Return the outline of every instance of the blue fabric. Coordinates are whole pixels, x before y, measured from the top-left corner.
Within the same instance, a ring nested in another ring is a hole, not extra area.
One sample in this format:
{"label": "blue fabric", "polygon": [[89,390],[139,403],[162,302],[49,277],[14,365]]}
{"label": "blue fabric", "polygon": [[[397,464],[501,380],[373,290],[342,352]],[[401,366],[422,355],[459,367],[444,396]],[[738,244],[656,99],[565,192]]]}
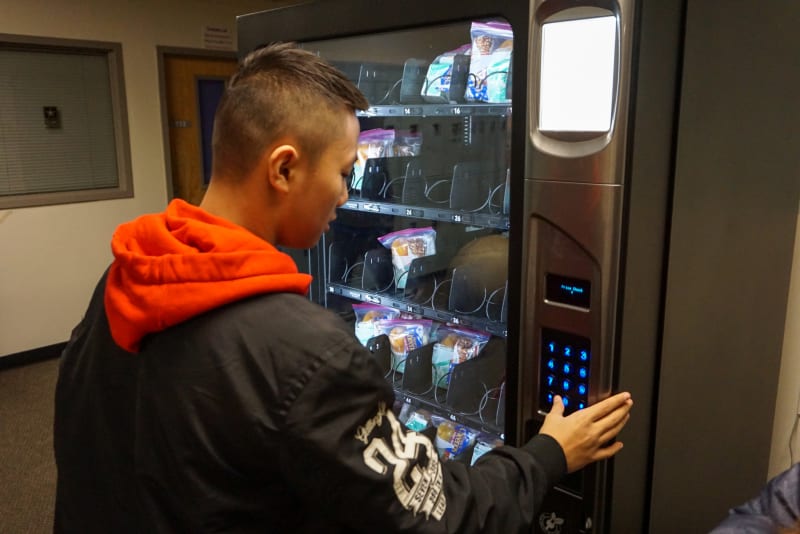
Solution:
{"label": "blue fabric", "polygon": [[710,534],[751,534],[774,533],[780,528],[795,527],[800,519],[800,462],[769,481],[760,494],[755,498],[730,510],[728,515]]}

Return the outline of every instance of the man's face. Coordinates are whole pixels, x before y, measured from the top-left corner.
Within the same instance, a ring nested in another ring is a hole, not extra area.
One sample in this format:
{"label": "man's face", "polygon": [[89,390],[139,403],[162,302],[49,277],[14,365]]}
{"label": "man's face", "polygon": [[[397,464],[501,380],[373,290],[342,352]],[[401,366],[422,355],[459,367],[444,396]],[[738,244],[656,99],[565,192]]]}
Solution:
{"label": "man's face", "polygon": [[301,166],[300,187],[293,187],[290,200],[291,206],[290,212],[291,218],[284,232],[281,240],[283,245],[293,248],[310,248],[318,242],[322,234],[329,229],[329,225],[336,217],[336,209],[348,200],[347,182],[352,171],[356,156],[357,142],[360,129],[358,120],[353,113],[341,113],[342,120],[338,122],[341,130],[329,136],[332,140],[328,146],[322,149],[316,161]]}

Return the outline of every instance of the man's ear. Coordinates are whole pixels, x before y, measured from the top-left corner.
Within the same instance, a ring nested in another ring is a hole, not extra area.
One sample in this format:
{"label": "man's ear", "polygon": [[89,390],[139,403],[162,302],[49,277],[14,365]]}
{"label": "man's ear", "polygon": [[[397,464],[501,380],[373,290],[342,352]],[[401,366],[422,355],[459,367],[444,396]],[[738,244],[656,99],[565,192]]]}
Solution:
{"label": "man's ear", "polygon": [[267,178],[271,187],[282,192],[288,192],[298,161],[298,151],[295,146],[288,144],[275,146],[266,156],[266,162],[267,166],[266,170]]}

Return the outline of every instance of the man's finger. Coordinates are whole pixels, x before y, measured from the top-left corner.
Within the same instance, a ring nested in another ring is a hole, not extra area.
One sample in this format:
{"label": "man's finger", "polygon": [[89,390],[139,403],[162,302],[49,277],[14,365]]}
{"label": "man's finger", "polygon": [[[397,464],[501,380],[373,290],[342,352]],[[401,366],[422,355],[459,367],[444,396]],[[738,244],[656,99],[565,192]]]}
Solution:
{"label": "man's finger", "polygon": [[560,396],[556,395],[553,400],[553,405],[550,411],[550,413],[563,416],[564,410],[564,406],[562,400]]}
{"label": "man's finger", "polygon": [[612,427],[604,431],[600,436],[600,442],[605,443],[615,438],[621,431],[627,423],[630,417],[630,414],[625,414],[625,416]]}
{"label": "man's finger", "polygon": [[591,406],[585,409],[587,416],[590,416],[592,420],[596,421],[606,416],[618,408],[622,406],[632,398],[629,392],[622,392],[610,397]]}

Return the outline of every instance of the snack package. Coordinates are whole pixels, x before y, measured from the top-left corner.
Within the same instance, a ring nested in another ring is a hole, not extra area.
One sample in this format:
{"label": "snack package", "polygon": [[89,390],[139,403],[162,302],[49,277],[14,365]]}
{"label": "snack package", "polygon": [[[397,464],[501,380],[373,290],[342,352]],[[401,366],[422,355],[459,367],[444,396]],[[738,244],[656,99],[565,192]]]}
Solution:
{"label": "snack package", "polygon": [[405,360],[410,352],[419,348],[429,343],[432,321],[427,319],[411,320],[395,319],[377,320],[376,331],[380,334],[385,334],[389,337],[392,360],[392,369],[402,373],[405,369]]}
{"label": "snack package", "polygon": [[433,416],[432,421],[437,427],[435,443],[439,455],[442,460],[453,460],[463,458],[469,449],[475,442],[478,436],[478,432],[465,426],[440,418]]}
{"label": "snack package", "polygon": [[357,147],[356,161],[354,165],[353,176],[351,188],[360,192],[366,163],[369,158],[389,157],[393,155],[393,148],[395,141],[395,130],[391,129],[373,129],[362,131],[359,135]]}
{"label": "snack package", "polygon": [[455,99],[451,97],[451,86],[454,63],[456,56],[464,56],[470,53],[471,45],[467,44],[458,48],[439,55],[428,67],[425,80],[422,87],[421,94],[424,100],[428,102],[441,103],[446,103]]}
{"label": "snack package", "polygon": [[407,275],[411,263],[415,258],[434,255],[436,251],[435,243],[436,237],[436,231],[431,227],[411,228],[390,233],[378,238],[379,242],[385,247],[391,249],[395,285],[397,289],[404,289],[406,285]]}
{"label": "snack package", "polygon": [[422,140],[422,133],[411,131],[404,130],[400,131],[395,131],[395,138],[393,148],[393,156],[397,157],[404,156],[417,156],[421,154]]}
{"label": "snack package", "polygon": [[428,410],[414,409],[410,404],[406,404],[400,414],[400,422],[404,424],[409,430],[413,430],[415,432],[421,432],[431,426],[431,414]]}
{"label": "snack package", "polygon": [[496,447],[503,445],[503,441],[489,436],[482,435],[477,440],[474,447],[470,463],[470,465],[474,465],[479,458]]}
{"label": "snack package", "polygon": [[470,35],[472,40],[469,73],[465,97],[467,101],[473,101],[499,103],[507,103],[511,101],[507,97],[507,83],[511,67],[511,55],[513,47],[513,34],[510,24],[499,22],[472,22]]}
{"label": "snack package", "polygon": [[433,386],[448,389],[450,379],[449,374],[455,366],[477,356],[492,336],[488,333],[447,325],[439,328],[436,336],[439,341],[434,344],[432,357],[433,373]]}
{"label": "snack package", "polygon": [[355,335],[364,347],[370,339],[380,334],[376,329],[377,321],[387,319],[394,319],[400,317],[400,311],[393,308],[374,304],[362,303],[353,304],[353,310],[356,316],[355,329]]}

